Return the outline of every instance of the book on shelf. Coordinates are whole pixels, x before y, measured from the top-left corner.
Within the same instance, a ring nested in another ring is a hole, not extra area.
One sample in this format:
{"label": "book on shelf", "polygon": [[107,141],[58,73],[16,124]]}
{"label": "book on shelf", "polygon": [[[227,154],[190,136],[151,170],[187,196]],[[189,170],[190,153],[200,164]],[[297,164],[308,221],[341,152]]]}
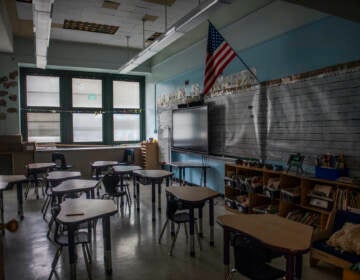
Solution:
{"label": "book on shelf", "polygon": [[319,227],[320,219],[320,214],[318,213],[311,212],[302,210],[300,209],[296,209],[298,210],[291,211],[287,214],[286,218],[298,222],[315,227]]}
{"label": "book on shelf", "polygon": [[360,209],[360,192],[356,191],[349,190],[343,189],[339,189],[338,191],[336,204],[337,202],[337,208],[341,210],[346,210],[349,208]]}

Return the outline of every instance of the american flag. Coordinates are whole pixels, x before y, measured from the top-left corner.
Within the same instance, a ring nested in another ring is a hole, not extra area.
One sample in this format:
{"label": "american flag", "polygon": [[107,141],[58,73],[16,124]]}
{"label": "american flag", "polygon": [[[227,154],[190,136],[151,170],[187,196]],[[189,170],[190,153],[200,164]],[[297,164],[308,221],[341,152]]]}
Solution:
{"label": "american flag", "polygon": [[203,95],[207,94],[212,87],[216,80],[218,76],[222,73],[223,69],[227,66],[236,55],[235,51],[229,45],[211,23],[209,22],[208,34],[207,51],[206,64],[205,71],[204,88]]}

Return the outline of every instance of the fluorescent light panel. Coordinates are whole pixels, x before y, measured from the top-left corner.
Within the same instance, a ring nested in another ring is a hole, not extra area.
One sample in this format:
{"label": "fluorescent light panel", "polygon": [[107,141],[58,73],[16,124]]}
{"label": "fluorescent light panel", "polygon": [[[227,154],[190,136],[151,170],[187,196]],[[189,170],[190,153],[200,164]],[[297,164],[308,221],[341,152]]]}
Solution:
{"label": "fluorescent light panel", "polygon": [[129,72],[165,48],[178,39],[184,35],[184,33],[189,31],[198,25],[206,19],[206,12],[213,6],[219,2],[219,0],[213,0],[209,1],[204,1],[187,15],[181,19],[163,35],[157,40],[144,49],[133,58],[125,64],[119,69],[120,73],[125,74]]}

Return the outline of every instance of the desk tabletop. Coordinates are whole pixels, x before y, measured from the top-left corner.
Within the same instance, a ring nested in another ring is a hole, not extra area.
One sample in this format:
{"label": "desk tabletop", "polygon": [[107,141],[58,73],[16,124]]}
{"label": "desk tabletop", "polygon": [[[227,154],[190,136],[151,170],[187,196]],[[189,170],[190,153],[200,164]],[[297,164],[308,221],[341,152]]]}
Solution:
{"label": "desk tabletop", "polygon": [[92,163],[91,162],[91,166],[95,168],[98,167],[108,167],[113,166],[118,164],[118,162],[116,161],[96,161]]}
{"label": "desk tabletop", "polygon": [[47,163],[30,163],[27,165],[27,169],[31,170],[42,169],[54,167],[57,165],[53,162],[49,162]]}
{"label": "desk tabletop", "polygon": [[132,165],[116,165],[118,166],[113,166],[113,169],[115,173],[131,173],[136,170],[141,170],[142,168],[143,167]]}
{"label": "desk tabletop", "polygon": [[206,201],[206,200],[214,198],[220,195],[219,193],[213,190],[206,187],[202,187],[182,186],[174,186],[166,188],[166,192],[170,193],[176,197],[184,201],[194,203]]}
{"label": "desk tabletop", "polygon": [[23,175],[0,175],[0,190],[3,190],[9,187],[9,184],[11,184],[25,181],[28,179]]}
{"label": "desk tabletop", "polygon": [[95,188],[99,183],[99,181],[95,180],[75,179],[72,179],[64,181],[54,188],[52,190],[53,193],[56,194],[85,191]]}
{"label": "desk tabletop", "polygon": [[211,167],[207,164],[201,162],[189,161],[178,161],[176,162],[172,162],[168,164],[174,167],[187,168],[209,168]]}
{"label": "desk tabletop", "polygon": [[136,170],[132,172],[134,174],[141,177],[150,179],[155,178],[163,178],[172,176],[173,174],[174,173],[163,170]]}
{"label": "desk tabletop", "polygon": [[224,227],[227,227],[241,232],[253,237],[263,243],[286,251],[295,252],[305,252],[310,248],[313,229],[311,226],[306,225],[272,214],[239,214],[237,215],[224,215],[217,217],[217,222]]}
{"label": "desk tabletop", "polygon": [[46,178],[48,180],[61,180],[74,178],[82,176],[80,175],[82,174],[78,171],[51,171],[53,172],[49,172]]}
{"label": "desk tabletop", "polygon": [[116,214],[117,210],[116,206],[113,200],[89,199],[69,199],[61,203],[61,209],[59,214],[56,219],[63,224],[76,224],[80,223],[105,216]]}

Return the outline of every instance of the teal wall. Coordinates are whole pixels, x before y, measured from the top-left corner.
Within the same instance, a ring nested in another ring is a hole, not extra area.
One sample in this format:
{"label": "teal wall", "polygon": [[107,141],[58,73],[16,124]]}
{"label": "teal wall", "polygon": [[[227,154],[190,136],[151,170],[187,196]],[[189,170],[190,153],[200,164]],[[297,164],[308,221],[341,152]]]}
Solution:
{"label": "teal wall", "polygon": [[[293,74],[305,72],[346,62],[360,60],[360,23],[350,21],[340,18],[330,16],[306,25],[246,49],[237,52],[250,67],[255,67],[257,75],[261,81],[269,80],[279,78]],[[204,72],[204,62],[191,69],[179,69],[177,74],[162,80],[155,80],[156,88],[156,92],[169,92],[179,87],[184,85],[185,80],[189,80],[190,84],[199,83],[202,87]],[[223,192],[223,182],[224,170],[222,160],[217,160],[209,159],[208,163],[214,167],[208,180],[208,186],[217,190]],[[201,43],[189,48],[189,52],[185,51],[180,53],[175,59],[183,61],[190,60],[194,57],[205,57],[205,50],[199,48],[205,44]],[[153,73],[154,77],[166,77],[167,68],[172,70],[174,66],[174,59],[169,59],[168,65],[165,63],[158,67],[153,67]],[[238,60],[235,60],[225,69],[224,74],[228,74],[238,72],[244,69]],[[193,160],[200,161],[201,157],[191,154],[183,154],[173,153],[173,160]],[[200,171],[193,170],[187,175],[186,180],[197,184],[200,177]],[[230,44],[236,47],[237,41],[246,39],[233,36],[227,38]]]}

